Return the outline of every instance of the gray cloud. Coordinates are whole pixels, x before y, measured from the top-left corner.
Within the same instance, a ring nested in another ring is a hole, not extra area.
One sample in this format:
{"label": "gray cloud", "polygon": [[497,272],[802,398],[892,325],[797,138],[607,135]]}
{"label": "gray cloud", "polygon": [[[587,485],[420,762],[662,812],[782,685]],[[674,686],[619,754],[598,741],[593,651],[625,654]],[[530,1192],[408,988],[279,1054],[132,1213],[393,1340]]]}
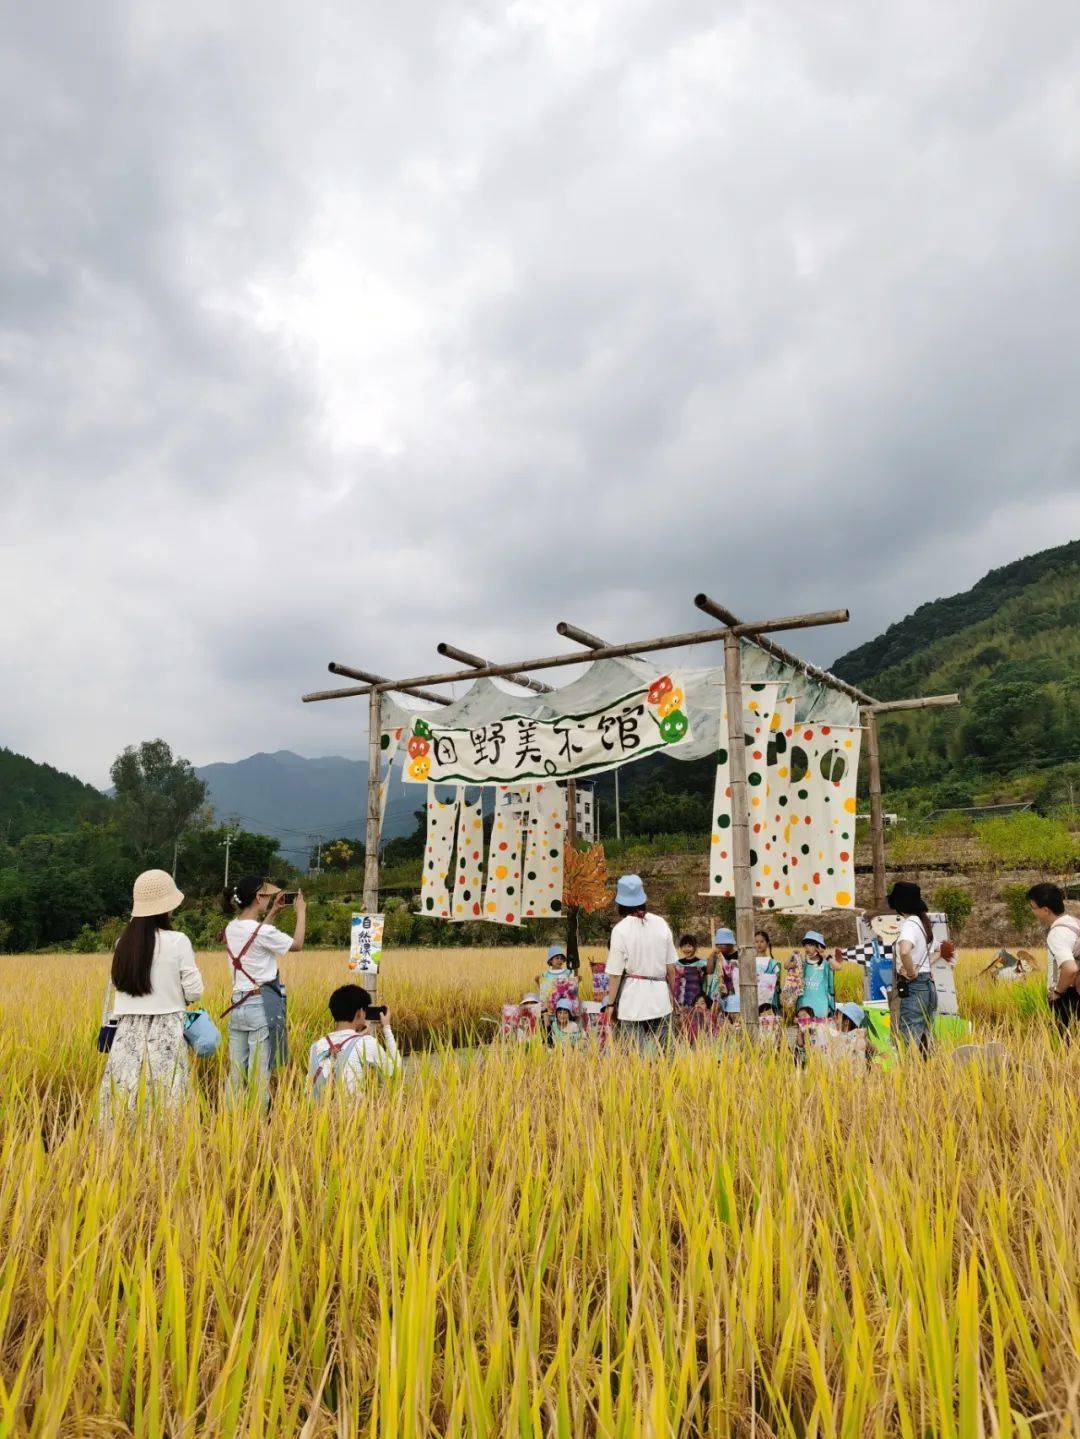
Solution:
{"label": "gray cloud", "polygon": [[160,732],[198,763],[276,747],[358,753],[366,720],[362,704],[301,708],[331,657],[397,672],[440,668],[431,646],[440,637],[511,659],[553,650],[558,617],[624,638],[695,624],[689,596],[705,587],[751,615],[850,604],[853,624],[795,640],[811,658],[830,659],[928,598],[969,585],[992,565],[1073,536],[1078,530],[1080,201],[1077,97],[1080,21],[1066,0],[1021,13],[968,0],[952,6],[527,0],[369,6],[78,4],[60,0],[6,16],[0,75],[8,109],[0,155],[0,439],[6,500],[0,562],[8,682],[0,706],[0,740],[99,781],[122,744]]}

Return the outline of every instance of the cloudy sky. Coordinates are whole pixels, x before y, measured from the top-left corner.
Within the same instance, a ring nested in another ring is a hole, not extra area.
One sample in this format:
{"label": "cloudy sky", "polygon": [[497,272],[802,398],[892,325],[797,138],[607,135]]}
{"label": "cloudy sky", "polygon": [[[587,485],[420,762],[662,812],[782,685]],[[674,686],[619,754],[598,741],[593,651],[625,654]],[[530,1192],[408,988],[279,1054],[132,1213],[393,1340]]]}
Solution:
{"label": "cloudy sky", "polygon": [[849,605],[851,624],[792,642],[826,662],[929,598],[966,587],[992,566],[1080,534],[1080,16],[1073,0],[1019,7],[988,0],[398,0],[43,2],[7,8],[1,42],[0,366],[2,686],[0,742],[100,783],[123,744],[160,734],[197,764],[286,746],[308,754],[361,752],[364,702],[300,706],[300,692],[325,685],[329,658],[403,674],[434,668],[441,638],[511,659],[552,651],[559,617],[623,640],[696,624],[691,595],[705,588],[748,616]]}

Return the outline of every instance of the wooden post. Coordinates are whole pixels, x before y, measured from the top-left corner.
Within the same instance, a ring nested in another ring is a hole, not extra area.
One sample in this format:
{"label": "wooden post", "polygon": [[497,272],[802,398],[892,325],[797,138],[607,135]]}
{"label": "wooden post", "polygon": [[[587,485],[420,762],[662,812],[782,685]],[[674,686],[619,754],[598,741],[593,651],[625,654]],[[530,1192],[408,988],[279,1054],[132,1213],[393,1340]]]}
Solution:
{"label": "wooden post", "polygon": [[728,723],[729,772],[731,780],[732,840],[736,929],[739,963],[740,1016],[743,1027],[756,1036],[759,1029],[758,996],[754,938],[754,918],[750,856],[747,776],[742,708],[743,704],[740,643],[738,635],[729,632],[724,639],[725,694]]}
{"label": "wooden post", "polygon": [[[567,959],[575,964],[580,964],[579,935],[579,911],[577,906],[568,906],[566,910],[566,935]],[[564,840],[564,851],[574,847],[577,835],[576,812],[576,781],[568,780],[566,786],[567,808],[566,828]]]}
{"label": "wooden post", "polygon": [[[376,914],[379,908],[379,852],[381,828],[381,794],[380,775],[381,767],[380,746],[381,708],[380,691],[372,689],[369,696],[369,769],[365,841],[365,860],[363,902],[365,913]],[[365,985],[374,1001],[377,994],[377,975],[365,976]]]}
{"label": "wooden post", "polygon": [[885,846],[884,823],[881,796],[881,778],[876,717],[872,711],[864,711],[867,740],[868,776],[870,819],[870,832],[873,868],[873,906],[877,909],[884,909],[886,902]]}

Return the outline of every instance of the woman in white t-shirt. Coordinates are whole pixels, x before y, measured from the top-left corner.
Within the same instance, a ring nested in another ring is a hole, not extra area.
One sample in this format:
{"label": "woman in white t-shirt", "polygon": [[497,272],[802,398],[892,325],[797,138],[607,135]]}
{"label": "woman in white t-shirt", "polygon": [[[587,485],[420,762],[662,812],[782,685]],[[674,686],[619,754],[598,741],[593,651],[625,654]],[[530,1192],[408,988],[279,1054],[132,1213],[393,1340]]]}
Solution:
{"label": "woman in white t-shirt", "polygon": [[286,904],[283,892],[257,876],[246,876],[225,892],[225,906],[235,916],[226,927],[223,936],[233,975],[232,999],[227,1013],[230,1066],[229,1089],[234,1095],[254,1082],[264,1108],[269,1104],[271,1072],[284,1064],[288,1058],[286,1028],[286,991],[278,970],[281,955],[303,949],[307,910],[302,893],[297,892],[294,903],[296,918],[293,936],[276,928],[272,922]]}
{"label": "woman in white t-shirt", "polygon": [[639,875],[627,875],[619,878],[616,890],[616,904],[621,918],[612,931],[606,974],[618,980],[615,1004],[615,1016],[623,1036],[634,1040],[644,1052],[668,1042],[673,1008],[671,990],[677,978],[677,954],[671,929],[660,916],[647,912],[647,897]]}
{"label": "woman in white t-shirt", "polygon": [[190,939],[181,932],[170,930],[170,914],[184,898],[167,871],[151,870],[139,875],[134,884],[131,917],[115,946],[110,974],[115,993],[110,1012],[118,1018],[100,1090],[99,1114],[103,1124],[110,1125],[119,1113],[135,1111],[141,1087],[152,1105],[168,1110],[181,1106],[189,1091],[189,1058],[184,1038],[184,1017],[187,1005],[202,996],[203,984]]}
{"label": "woman in white t-shirt", "polygon": [[928,1053],[932,1042],[934,1019],[937,1009],[937,998],[932,973],[934,938],[927,907],[917,883],[898,881],[888,895],[889,905],[901,918],[899,934],[894,946],[894,972],[899,1000],[897,1040],[916,1044],[923,1055]]}

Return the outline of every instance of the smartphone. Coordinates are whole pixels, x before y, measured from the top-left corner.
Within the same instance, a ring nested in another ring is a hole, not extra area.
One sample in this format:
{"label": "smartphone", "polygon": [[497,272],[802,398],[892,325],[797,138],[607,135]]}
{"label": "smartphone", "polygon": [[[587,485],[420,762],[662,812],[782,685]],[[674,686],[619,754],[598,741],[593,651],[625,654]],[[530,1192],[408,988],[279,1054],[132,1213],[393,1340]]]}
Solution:
{"label": "smartphone", "polygon": [[373,1005],[367,1007],[365,1012],[368,1019],[373,1021],[378,1020],[386,1013],[386,1005]]}
{"label": "smartphone", "polygon": [[278,897],[283,906],[293,905],[297,897],[297,892],[282,892]]}

